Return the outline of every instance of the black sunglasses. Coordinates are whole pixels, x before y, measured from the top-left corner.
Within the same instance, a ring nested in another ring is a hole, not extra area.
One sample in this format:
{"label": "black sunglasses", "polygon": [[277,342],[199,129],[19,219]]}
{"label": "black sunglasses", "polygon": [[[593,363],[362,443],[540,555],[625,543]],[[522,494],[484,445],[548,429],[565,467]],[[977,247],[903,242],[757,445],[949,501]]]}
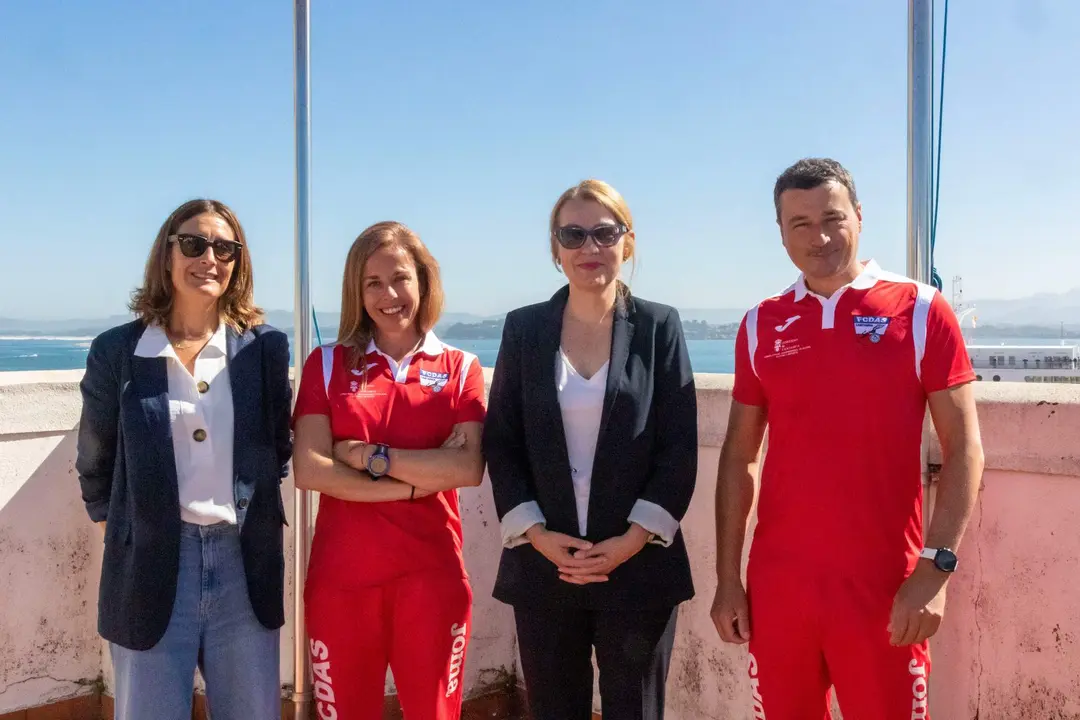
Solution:
{"label": "black sunglasses", "polygon": [[170,243],[176,243],[184,256],[188,258],[197,258],[202,256],[208,247],[213,247],[215,258],[223,262],[230,262],[240,251],[243,246],[239,242],[217,238],[212,240],[200,235],[184,233],[171,235],[168,239]]}
{"label": "black sunglasses", "polygon": [[555,230],[554,234],[561,246],[569,250],[580,249],[586,242],[590,236],[599,247],[610,247],[615,245],[629,230],[627,226],[620,224],[601,224],[589,229],[574,225],[563,226]]}

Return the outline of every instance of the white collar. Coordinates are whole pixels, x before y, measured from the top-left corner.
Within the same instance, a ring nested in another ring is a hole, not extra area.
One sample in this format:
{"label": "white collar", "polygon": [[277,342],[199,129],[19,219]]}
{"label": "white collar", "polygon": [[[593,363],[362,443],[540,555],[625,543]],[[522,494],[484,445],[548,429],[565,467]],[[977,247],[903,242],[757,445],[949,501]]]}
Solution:
{"label": "white collar", "polygon": [[[850,283],[838,289],[837,293],[849,287],[858,290],[864,290],[873,287],[882,275],[883,271],[875,260],[871,259],[863,264],[863,268],[859,275]],[[807,288],[804,276],[801,272],[793,286],[796,302],[800,301],[808,295],[812,295],[816,297],[821,297]]]}
{"label": "white collar", "polygon": [[[436,356],[441,354],[446,347],[436,336],[432,331],[428,331],[425,335],[421,344],[410,356],[414,354],[422,354],[430,356]],[[373,338],[369,342],[366,350],[366,354],[375,353],[386,356],[377,346]]]}
{"label": "white collar", "polygon": [[[172,345],[162,327],[156,324],[146,327],[135,349],[134,354],[140,357],[169,357],[179,360]],[[214,351],[211,355],[216,354],[220,356],[227,356],[227,339],[226,324],[222,321],[200,354],[206,353],[207,349]]]}

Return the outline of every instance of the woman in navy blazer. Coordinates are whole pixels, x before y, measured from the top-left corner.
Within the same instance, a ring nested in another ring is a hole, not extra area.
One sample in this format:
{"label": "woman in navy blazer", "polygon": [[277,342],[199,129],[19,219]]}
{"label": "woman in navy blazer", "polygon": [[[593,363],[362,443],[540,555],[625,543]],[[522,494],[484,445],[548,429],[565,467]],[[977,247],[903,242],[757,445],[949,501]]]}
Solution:
{"label": "woman in navy blazer", "polygon": [[665,684],[674,637],[677,606],[694,595],[689,563],[679,525],[694,492],[697,461],[696,399],[694,382],[679,315],[673,308],[633,297],[618,278],[621,266],[633,257],[635,237],[630,212],[620,194],[607,183],[591,179],[566,191],[553,208],[550,222],[551,254],[570,282],[547,302],[515,310],[507,316],[491,388],[483,445],[505,544],[493,596],[514,607],[524,677],[532,716],[537,720],[589,720],[592,709],[592,651],[595,647],[604,720],[658,719],[663,716]]}
{"label": "woman in navy blazer", "polygon": [[115,713],[118,720],[190,719],[196,665],[204,677],[210,710],[215,720],[267,720],[280,716],[279,633],[284,621],[282,524],[286,521],[279,488],[291,453],[288,337],[262,323],[262,313],[253,303],[251,258],[242,227],[228,206],[213,200],[193,200],[177,208],[160,228],[147,260],[144,284],[134,293],[131,308],[138,319],[105,332],[93,341],[81,387],[83,402],[76,463],[84,502],[91,519],[103,526],[105,543],[99,597],[99,633],[109,641],[115,677]]}

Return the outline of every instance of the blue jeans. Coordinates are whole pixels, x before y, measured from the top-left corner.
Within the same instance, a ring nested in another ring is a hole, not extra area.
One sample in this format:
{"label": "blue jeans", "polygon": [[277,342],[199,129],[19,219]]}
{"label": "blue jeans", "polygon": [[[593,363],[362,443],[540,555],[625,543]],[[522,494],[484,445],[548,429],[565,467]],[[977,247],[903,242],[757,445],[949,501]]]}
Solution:
{"label": "blue jeans", "polygon": [[248,594],[237,528],[231,525],[200,526],[184,523],[181,531],[180,564],[176,598],[167,630],[156,646],[144,652],[110,644],[115,680],[115,720],[191,720],[195,666],[202,670],[211,720],[267,720],[280,718],[279,630],[270,630],[261,625],[253,613]]}

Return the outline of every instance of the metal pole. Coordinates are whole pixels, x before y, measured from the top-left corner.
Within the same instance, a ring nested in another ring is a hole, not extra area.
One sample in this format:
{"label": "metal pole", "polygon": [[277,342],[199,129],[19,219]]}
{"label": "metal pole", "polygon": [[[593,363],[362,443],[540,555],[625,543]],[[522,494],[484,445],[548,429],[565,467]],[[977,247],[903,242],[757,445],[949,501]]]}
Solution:
{"label": "metal pole", "polygon": [[907,272],[912,279],[927,284],[931,282],[930,232],[931,210],[932,132],[933,14],[930,0],[909,0],[908,55],[908,126],[907,130],[908,150],[907,177]]}
{"label": "metal pole", "polygon": [[[907,274],[912,279],[925,284],[931,284],[931,249],[930,244],[932,173],[933,31],[933,13],[931,0],[909,0],[908,25],[908,55],[907,202]],[[923,532],[928,530],[936,499],[936,491],[930,466],[931,425],[929,414],[924,413],[920,454],[921,476],[924,492]]]}
{"label": "metal pole", "polygon": [[[298,386],[305,360],[312,349],[312,319],[309,264],[310,250],[310,73],[309,29],[310,11],[308,0],[294,0],[294,38],[295,64],[294,73],[295,153],[296,166],[295,187],[295,284],[294,319],[294,384]],[[307,567],[310,520],[310,492],[299,489],[294,489],[294,601],[293,605],[294,635],[293,639],[294,661],[293,703],[296,720],[307,720],[312,697],[306,636],[303,590]]]}

